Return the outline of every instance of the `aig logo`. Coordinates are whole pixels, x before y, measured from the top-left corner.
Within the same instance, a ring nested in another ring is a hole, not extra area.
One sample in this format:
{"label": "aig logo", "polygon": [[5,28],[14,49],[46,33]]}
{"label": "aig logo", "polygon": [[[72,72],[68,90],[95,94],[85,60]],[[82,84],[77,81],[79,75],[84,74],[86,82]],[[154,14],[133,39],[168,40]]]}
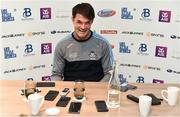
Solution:
{"label": "aig logo", "polygon": [[51,19],[51,8],[40,8],[40,19]]}
{"label": "aig logo", "polygon": [[47,54],[52,53],[52,43],[45,43],[41,44],[41,54]]}

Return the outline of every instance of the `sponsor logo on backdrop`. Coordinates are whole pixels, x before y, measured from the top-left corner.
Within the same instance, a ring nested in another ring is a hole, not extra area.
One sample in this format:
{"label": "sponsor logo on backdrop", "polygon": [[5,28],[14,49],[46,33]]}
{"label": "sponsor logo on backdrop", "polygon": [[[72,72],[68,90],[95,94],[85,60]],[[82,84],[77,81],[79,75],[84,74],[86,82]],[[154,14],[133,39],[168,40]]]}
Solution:
{"label": "sponsor logo on backdrop", "polygon": [[171,11],[160,10],[159,13],[159,22],[165,22],[169,23],[171,18]]}
{"label": "sponsor logo on backdrop", "polygon": [[42,81],[51,81],[51,76],[42,76]]}
{"label": "sponsor logo on backdrop", "polygon": [[120,66],[127,67],[140,68],[141,66],[142,65],[130,64],[122,64],[124,63],[120,64]]}
{"label": "sponsor logo on backdrop", "polygon": [[127,31],[123,31],[120,33],[124,34],[137,35],[143,35],[144,33],[143,32],[139,32]]}
{"label": "sponsor logo on backdrop", "polygon": [[15,52],[13,51],[15,50],[11,50],[10,47],[5,47],[4,50],[4,57],[5,59],[16,58],[17,56]]}
{"label": "sponsor logo on backdrop", "polygon": [[164,38],[164,34],[155,33],[147,32],[146,31],[146,36],[149,37],[159,37]]}
{"label": "sponsor logo on backdrop", "polygon": [[127,83],[126,77],[123,76],[123,74],[119,74],[118,76],[119,78],[119,82],[121,86],[126,86],[128,82]]}
{"label": "sponsor logo on backdrop", "polygon": [[100,33],[103,34],[117,34],[117,30],[100,30]]}
{"label": "sponsor logo on backdrop", "polygon": [[121,7],[121,19],[133,19],[133,15],[132,17],[130,10],[129,12],[127,7],[123,7],[122,9]]}
{"label": "sponsor logo on backdrop", "polygon": [[33,65],[35,66],[32,65],[28,66],[28,70],[38,69],[47,67],[43,64],[41,65]]}
{"label": "sponsor logo on backdrop", "polygon": [[120,42],[119,45],[119,52],[122,53],[130,53],[131,51],[127,45],[126,46],[125,42]]}
{"label": "sponsor logo on backdrop", "polygon": [[[25,35],[25,33],[20,33],[18,34],[12,34],[2,35],[1,38],[7,38],[17,37],[21,37]],[[16,39],[17,39],[18,38],[16,38]]]}
{"label": "sponsor logo on backdrop", "polygon": [[138,83],[144,83],[144,79],[146,79],[142,76],[138,76],[137,80],[135,81]]}
{"label": "sponsor logo on backdrop", "polygon": [[155,56],[157,57],[161,57],[166,58],[167,54],[167,47],[160,46],[156,46]]}
{"label": "sponsor logo on backdrop", "polygon": [[178,71],[170,69],[165,70],[169,73],[171,73],[180,74],[180,71]]}
{"label": "sponsor logo on backdrop", "polygon": [[151,70],[161,71],[161,68],[153,66],[145,65],[143,65],[143,69],[146,70],[148,69]]}
{"label": "sponsor logo on backdrop", "polygon": [[163,80],[155,79],[153,79],[153,83],[158,84],[163,84],[165,82]]}
{"label": "sponsor logo on backdrop", "polygon": [[26,21],[33,20],[35,19],[30,16],[32,16],[32,12],[31,8],[24,8],[23,11],[23,16],[22,14],[23,18],[20,20]]}
{"label": "sponsor logo on backdrop", "polygon": [[136,54],[141,55],[149,55],[147,52],[148,48],[147,50],[147,44],[143,43],[141,43],[140,45],[139,43],[138,53]]}
{"label": "sponsor logo on backdrop", "polygon": [[170,38],[173,39],[180,39],[180,36],[175,35],[171,35]]}
{"label": "sponsor logo on backdrop", "polygon": [[52,53],[52,43],[45,43],[41,44],[41,54],[48,54]]}
{"label": "sponsor logo on backdrop", "polygon": [[28,37],[36,36],[43,35],[46,33],[43,31],[40,32],[29,32],[27,33]]}
{"label": "sponsor logo on backdrop", "polygon": [[146,8],[144,8],[141,14],[141,16],[140,20],[143,21],[151,21],[153,20],[149,18],[151,14],[150,11],[150,9]]}
{"label": "sponsor logo on backdrop", "polygon": [[24,54],[25,52],[24,56],[31,56],[36,55],[32,52],[34,51],[33,48],[32,44],[27,44],[25,45]]}
{"label": "sponsor logo on backdrop", "polygon": [[17,72],[25,71],[27,69],[25,68],[15,68],[13,69],[4,71],[4,74],[12,73]]}
{"label": "sponsor logo on backdrop", "polygon": [[176,14],[175,18],[175,22],[180,23],[180,12],[179,15],[177,10],[177,14],[176,12],[175,16]]}
{"label": "sponsor logo on backdrop", "polygon": [[180,51],[178,50],[173,50],[172,54],[174,55],[170,56],[174,59],[180,59]]}
{"label": "sponsor logo on backdrop", "polygon": [[55,17],[58,18],[70,18],[71,14],[71,11],[66,11],[56,10]]}
{"label": "sponsor logo on backdrop", "polygon": [[52,29],[51,34],[62,33],[71,33],[71,31],[69,30],[60,30],[62,31],[58,30],[53,30]]}
{"label": "sponsor logo on backdrop", "polygon": [[40,19],[51,19],[51,8],[40,8]]}
{"label": "sponsor logo on backdrop", "polygon": [[[1,9],[2,22],[7,22],[16,20],[15,19],[14,17],[13,17],[11,12],[7,12],[9,11],[6,9]],[[16,11],[16,9],[13,10]]]}
{"label": "sponsor logo on backdrop", "polygon": [[100,17],[110,17],[115,15],[116,13],[116,11],[109,9],[104,9],[102,10],[101,10],[96,14]]}

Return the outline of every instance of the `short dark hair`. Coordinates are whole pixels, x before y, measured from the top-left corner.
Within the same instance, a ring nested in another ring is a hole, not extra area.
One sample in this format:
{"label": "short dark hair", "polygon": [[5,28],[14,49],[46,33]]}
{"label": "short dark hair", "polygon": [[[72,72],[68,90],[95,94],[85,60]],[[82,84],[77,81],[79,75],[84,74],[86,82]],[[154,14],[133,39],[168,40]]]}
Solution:
{"label": "short dark hair", "polygon": [[74,19],[77,13],[78,13],[82,15],[88,19],[93,21],[95,17],[95,13],[93,7],[88,3],[79,3],[81,4],[77,4],[77,5],[73,7],[72,12],[72,16]]}

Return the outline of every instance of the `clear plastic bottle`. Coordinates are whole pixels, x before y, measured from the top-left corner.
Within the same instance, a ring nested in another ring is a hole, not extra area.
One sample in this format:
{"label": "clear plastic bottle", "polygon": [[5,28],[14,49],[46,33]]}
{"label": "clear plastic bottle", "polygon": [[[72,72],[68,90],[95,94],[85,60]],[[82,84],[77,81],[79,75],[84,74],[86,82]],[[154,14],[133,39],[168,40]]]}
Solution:
{"label": "clear plastic bottle", "polygon": [[120,84],[118,76],[119,69],[119,65],[116,60],[115,62],[114,60],[113,68],[110,79],[108,85],[108,91],[107,106],[110,108],[116,108],[120,107]]}

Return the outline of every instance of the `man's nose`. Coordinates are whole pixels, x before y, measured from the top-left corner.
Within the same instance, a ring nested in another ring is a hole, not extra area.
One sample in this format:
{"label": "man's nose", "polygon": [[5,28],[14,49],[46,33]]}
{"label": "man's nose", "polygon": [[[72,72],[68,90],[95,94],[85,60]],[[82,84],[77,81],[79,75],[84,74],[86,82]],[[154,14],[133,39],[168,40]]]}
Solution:
{"label": "man's nose", "polygon": [[86,24],[82,24],[81,27],[83,29],[87,28],[87,25]]}

